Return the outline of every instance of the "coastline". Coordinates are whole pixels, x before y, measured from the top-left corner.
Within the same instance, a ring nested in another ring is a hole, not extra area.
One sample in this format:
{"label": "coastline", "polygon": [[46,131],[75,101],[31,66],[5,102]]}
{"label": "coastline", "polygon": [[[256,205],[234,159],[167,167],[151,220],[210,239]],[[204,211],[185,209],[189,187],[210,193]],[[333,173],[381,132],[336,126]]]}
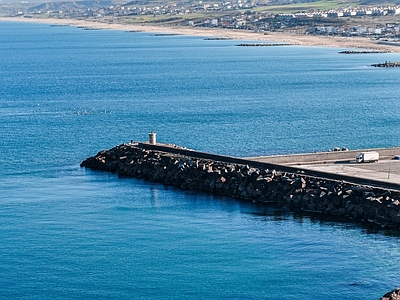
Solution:
{"label": "coastline", "polygon": [[317,36],[277,32],[259,33],[241,30],[226,29],[218,28],[205,28],[178,26],[165,27],[149,25],[137,25],[114,23],[105,23],[96,21],[67,19],[48,19],[34,18],[12,17],[0,17],[0,21],[21,22],[42,23],[52,25],[64,25],[84,27],[90,29],[101,29],[146,32],[169,34],[175,34],[193,36],[215,37],[242,40],[269,41],[272,42],[286,43],[298,46],[312,46],[321,47],[344,48],[366,49],[385,52],[400,53],[400,46],[387,44],[381,44],[368,38],[353,37],[349,38],[343,37]]}

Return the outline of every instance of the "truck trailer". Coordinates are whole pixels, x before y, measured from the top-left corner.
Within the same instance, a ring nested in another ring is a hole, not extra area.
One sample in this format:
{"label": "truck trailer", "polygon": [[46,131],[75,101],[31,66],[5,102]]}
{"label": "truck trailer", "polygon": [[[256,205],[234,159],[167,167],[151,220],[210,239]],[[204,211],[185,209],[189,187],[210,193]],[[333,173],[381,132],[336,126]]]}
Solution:
{"label": "truck trailer", "polygon": [[371,152],[362,152],[357,155],[356,160],[357,163],[366,163],[377,162],[379,159],[379,153],[374,151],[369,151]]}

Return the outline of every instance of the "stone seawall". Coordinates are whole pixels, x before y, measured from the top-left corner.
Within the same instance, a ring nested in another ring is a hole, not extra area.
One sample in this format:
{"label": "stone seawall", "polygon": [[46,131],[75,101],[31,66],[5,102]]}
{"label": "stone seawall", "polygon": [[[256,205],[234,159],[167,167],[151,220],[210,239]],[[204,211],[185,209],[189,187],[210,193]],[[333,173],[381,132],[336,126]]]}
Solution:
{"label": "stone seawall", "polygon": [[359,222],[372,222],[380,225],[400,228],[400,192],[347,183],[339,180],[332,180],[309,176],[301,172],[289,172],[280,170],[276,168],[253,167],[248,164],[229,162],[224,162],[213,159],[189,156],[172,153],[175,148],[171,147],[171,152],[145,149],[138,144],[123,144],[108,150],[104,150],[82,162],[81,166],[93,169],[117,173],[124,176],[140,178],[186,189],[195,189],[247,200],[272,203],[298,210],[316,213],[323,215],[344,217]]}

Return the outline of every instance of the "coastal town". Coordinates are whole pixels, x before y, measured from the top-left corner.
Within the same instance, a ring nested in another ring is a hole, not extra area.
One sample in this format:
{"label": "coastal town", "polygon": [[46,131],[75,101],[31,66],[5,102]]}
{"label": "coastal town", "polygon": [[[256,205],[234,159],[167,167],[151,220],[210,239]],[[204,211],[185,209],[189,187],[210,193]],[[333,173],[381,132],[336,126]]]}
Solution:
{"label": "coastal town", "polygon": [[298,34],[325,36],[358,37],[365,37],[386,42],[398,43],[400,34],[400,23],[397,18],[400,13],[400,5],[354,6],[343,6],[338,8],[324,10],[312,8],[305,10],[291,12],[277,13],[270,11],[270,3],[259,3],[253,0],[237,0],[233,2],[210,2],[196,1],[188,3],[156,5],[138,5],[138,2],[131,2],[124,4],[107,5],[100,2],[89,7],[83,5],[78,2],[59,2],[45,3],[17,11],[10,11],[8,16],[13,17],[36,18],[69,19],[95,21],[104,23],[161,26],[165,27],[172,26],[182,26],[192,28],[217,28],[243,30],[262,33],[275,32],[288,32]]}

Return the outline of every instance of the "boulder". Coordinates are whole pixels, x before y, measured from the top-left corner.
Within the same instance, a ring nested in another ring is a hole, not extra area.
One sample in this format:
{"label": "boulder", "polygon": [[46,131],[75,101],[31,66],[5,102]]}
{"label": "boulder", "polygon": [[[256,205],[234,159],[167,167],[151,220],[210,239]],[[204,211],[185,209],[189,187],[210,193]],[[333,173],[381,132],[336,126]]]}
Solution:
{"label": "boulder", "polygon": [[382,297],[381,296],[380,300],[400,300],[400,287],[397,288],[387,293]]}

